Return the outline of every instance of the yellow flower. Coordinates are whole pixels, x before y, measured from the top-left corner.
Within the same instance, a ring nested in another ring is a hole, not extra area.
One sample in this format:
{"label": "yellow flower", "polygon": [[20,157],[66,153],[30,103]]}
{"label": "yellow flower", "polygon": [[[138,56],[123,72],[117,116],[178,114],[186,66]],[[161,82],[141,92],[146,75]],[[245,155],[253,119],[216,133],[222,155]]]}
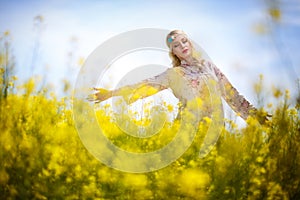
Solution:
{"label": "yellow flower", "polygon": [[273,88],[273,93],[274,97],[278,98],[282,96],[283,94],[281,90],[277,88]]}
{"label": "yellow flower", "polygon": [[1,171],[0,169],[0,185],[6,185],[9,179],[9,175],[6,171],[2,169]]}
{"label": "yellow flower", "polygon": [[262,159],[264,158],[260,156],[256,158],[256,162],[261,163],[262,163],[264,159]]}
{"label": "yellow flower", "polygon": [[174,109],[173,105],[169,105],[171,104],[167,105],[167,108],[168,112],[173,112],[174,110]]}
{"label": "yellow flower", "polygon": [[[179,191],[189,196],[193,196],[195,197],[198,195],[202,195],[206,194],[204,192],[210,182],[210,176],[206,173],[203,172],[198,169],[186,169],[181,173],[177,179],[178,182],[177,183],[179,187]],[[202,189],[202,193],[201,191]]]}
{"label": "yellow flower", "polygon": [[143,188],[147,186],[148,182],[147,176],[144,174],[126,174],[124,177],[123,182],[124,184],[134,188]]}

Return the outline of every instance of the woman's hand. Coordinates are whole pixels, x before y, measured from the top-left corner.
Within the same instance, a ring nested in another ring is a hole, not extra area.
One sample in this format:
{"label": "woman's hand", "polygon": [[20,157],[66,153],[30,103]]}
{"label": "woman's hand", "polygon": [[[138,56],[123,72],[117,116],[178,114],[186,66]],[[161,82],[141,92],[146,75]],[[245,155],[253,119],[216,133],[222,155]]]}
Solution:
{"label": "woman's hand", "polygon": [[253,117],[255,117],[261,125],[265,125],[269,123],[270,121],[269,117],[270,118],[273,116],[262,109],[257,109],[259,110],[255,110],[253,114],[254,114]]}
{"label": "woman's hand", "polygon": [[100,103],[100,102],[104,101],[112,96],[112,92],[109,90],[108,90],[101,88],[93,88],[96,92],[93,94],[89,95],[87,99],[90,101],[92,101],[96,103]]}

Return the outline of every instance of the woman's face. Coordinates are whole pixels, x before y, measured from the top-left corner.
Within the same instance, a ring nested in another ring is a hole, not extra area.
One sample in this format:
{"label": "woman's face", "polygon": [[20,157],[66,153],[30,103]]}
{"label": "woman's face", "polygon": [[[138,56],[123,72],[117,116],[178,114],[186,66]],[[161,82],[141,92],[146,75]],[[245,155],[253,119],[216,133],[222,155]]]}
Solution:
{"label": "woman's face", "polygon": [[181,60],[187,60],[190,56],[191,58],[192,52],[192,48],[191,44],[185,35],[178,35],[174,40],[171,45],[172,50],[175,55]]}

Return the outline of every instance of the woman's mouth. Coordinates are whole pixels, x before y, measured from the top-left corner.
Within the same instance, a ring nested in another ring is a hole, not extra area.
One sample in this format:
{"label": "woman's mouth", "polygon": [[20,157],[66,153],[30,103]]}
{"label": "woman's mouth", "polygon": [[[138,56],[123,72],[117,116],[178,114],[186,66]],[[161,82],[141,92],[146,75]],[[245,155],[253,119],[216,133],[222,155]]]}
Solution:
{"label": "woman's mouth", "polygon": [[184,53],[184,54],[188,52],[188,49],[186,49],[181,52]]}

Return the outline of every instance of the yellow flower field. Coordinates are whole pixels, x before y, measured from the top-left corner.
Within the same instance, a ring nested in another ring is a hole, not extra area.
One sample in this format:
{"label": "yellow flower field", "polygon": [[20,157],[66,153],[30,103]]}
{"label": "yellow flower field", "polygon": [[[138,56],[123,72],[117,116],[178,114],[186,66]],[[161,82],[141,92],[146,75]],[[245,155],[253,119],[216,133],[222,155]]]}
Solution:
{"label": "yellow flower field", "polygon": [[[278,108],[273,108],[273,117],[263,125],[259,124],[258,120],[260,116],[248,118],[246,128],[238,128],[232,121],[226,120],[231,128],[223,131],[216,145],[210,153],[205,158],[199,158],[199,144],[202,140],[201,131],[205,130],[205,123],[200,124],[199,130],[193,143],[181,157],[168,166],[156,171],[145,173],[126,173],[108,167],[100,162],[86,150],[81,141],[76,130],[70,106],[71,100],[66,98],[58,99],[46,91],[36,92],[34,80],[30,81],[19,88],[14,88],[19,92],[10,92],[5,96],[1,92],[0,109],[0,199],[273,199],[300,199],[300,134],[299,107],[290,107],[288,93],[279,95],[278,90],[275,95],[279,102]],[[104,110],[99,110],[97,114],[98,118],[105,121],[103,129],[107,130],[107,137],[115,144],[130,151],[141,152],[151,151],[167,143],[177,130],[176,125],[167,124],[162,130],[163,134],[156,134],[154,138],[141,141],[134,139],[128,140],[116,126],[110,115],[106,115]]]}

